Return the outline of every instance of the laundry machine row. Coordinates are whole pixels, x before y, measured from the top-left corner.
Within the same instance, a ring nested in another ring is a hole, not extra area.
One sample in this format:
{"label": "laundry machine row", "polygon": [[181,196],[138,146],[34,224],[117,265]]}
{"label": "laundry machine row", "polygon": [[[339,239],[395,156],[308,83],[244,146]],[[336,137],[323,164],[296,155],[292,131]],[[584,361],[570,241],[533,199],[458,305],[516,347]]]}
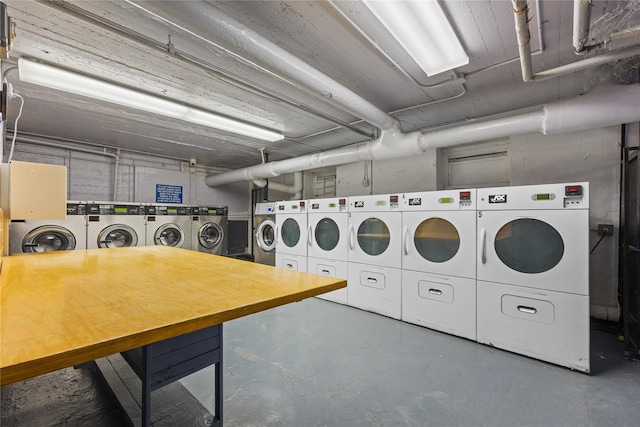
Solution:
{"label": "laundry machine row", "polygon": [[[347,199],[348,209],[322,211],[323,203],[336,203],[328,199],[282,202],[276,204],[277,266],[304,271],[304,257],[307,257],[306,272],[339,276],[337,265],[346,261],[348,283],[345,296],[335,298],[327,294],[324,298],[356,307],[581,371],[589,372],[588,211],[588,183],[575,183],[477,189],[450,190],[369,196],[353,196]],[[334,219],[346,214],[349,220],[339,222]],[[331,250],[323,250],[321,245],[336,246]],[[347,246],[346,257],[340,250],[341,245]]]}

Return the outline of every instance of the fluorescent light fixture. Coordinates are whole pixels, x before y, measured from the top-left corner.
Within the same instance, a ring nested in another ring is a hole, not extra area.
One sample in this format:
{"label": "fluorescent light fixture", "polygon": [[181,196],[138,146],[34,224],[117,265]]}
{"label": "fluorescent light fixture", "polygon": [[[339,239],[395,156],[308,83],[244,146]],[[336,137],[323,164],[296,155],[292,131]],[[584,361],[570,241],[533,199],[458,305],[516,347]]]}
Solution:
{"label": "fluorescent light fixture", "polygon": [[20,58],[18,64],[20,80],[26,82],[128,107],[209,127],[241,135],[272,142],[280,140],[284,138],[283,134],[202,110],[186,106],[178,103],[101,80],[31,60]]}
{"label": "fluorescent light fixture", "polygon": [[428,76],[430,76],[468,64],[469,59],[437,0],[404,1],[384,0],[363,0],[363,2]]}

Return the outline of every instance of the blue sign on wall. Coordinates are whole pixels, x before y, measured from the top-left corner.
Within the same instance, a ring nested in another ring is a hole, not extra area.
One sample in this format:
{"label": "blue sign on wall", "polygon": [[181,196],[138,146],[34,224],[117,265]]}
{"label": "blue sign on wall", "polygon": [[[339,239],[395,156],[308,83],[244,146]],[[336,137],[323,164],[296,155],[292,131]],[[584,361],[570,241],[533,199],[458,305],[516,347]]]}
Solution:
{"label": "blue sign on wall", "polygon": [[170,185],[160,184],[156,184],[156,203],[172,203],[181,204],[183,199],[183,187],[181,186]]}

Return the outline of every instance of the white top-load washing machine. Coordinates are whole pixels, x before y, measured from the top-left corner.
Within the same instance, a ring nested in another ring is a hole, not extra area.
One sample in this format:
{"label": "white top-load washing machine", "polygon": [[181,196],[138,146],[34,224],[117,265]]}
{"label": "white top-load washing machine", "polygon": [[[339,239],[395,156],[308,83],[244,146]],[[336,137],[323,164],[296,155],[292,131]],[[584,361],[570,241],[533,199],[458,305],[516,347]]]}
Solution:
{"label": "white top-load washing machine", "polygon": [[275,230],[276,226],[275,221],[276,202],[264,202],[256,204],[254,219],[255,234],[254,251],[253,251],[255,262],[268,265],[275,266],[275,257],[276,237]]}
{"label": "white top-load washing machine", "polygon": [[191,206],[183,205],[146,205],[146,246],[160,245],[169,246],[180,248],[192,249],[192,230],[191,217],[192,211]]}
{"label": "white top-load washing machine", "polygon": [[303,200],[295,201],[282,201],[276,203],[276,266],[303,272],[307,272],[307,227],[308,223],[307,212],[307,201]]}
{"label": "white top-load washing machine", "polygon": [[87,249],[106,248],[112,248],[136,246],[143,246],[145,241],[146,226],[145,221],[145,209],[144,205],[133,203],[109,202],[92,202],[87,204],[86,208],[88,221],[87,230]]}
{"label": "white top-load washing machine", "polygon": [[388,195],[355,196],[349,197],[348,266],[348,305],[397,319],[401,319],[401,248],[402,218],[398,194],[386,194]]}
{"label": "white top-load washing machine", "polygon": [[227,238],[228,224],[228,206],[201,207],[192,208],[192,236],[193,250],[218,255],[226,255],[228,250],[228,242]]}
{"label": "white top-load washing machine", "polygon": [[572,183],[477,189],[478,202],[477,221],[478,230],[477,269],[477,341],[588,373],[590,368],[589,267],[589,184],[585,182]]}
{"label": "white top-load washing machine", "polygon": [[44,252],[64,250],[84,250],[87,246],[87,225],[85,211],[85,204],[81,202],[69,201],[67,205],[66,219],[62,220],[12,220],[9,224],[9,254]]}
{"label": "white top-load washing machine", "polygon": [[[347,261],[348,251],[348,243],[347,239],[349,218],[348,209],[348,198],[322,198],[308,201],[307,272],[322,275],[344,279],[348,279],[348,265]],[[338,290],[318,295],[319,298],[347,305],[347,287]]]}
{"label": "white top-load washing machine", "polygon": [[402,200],[403,243],[402,248],[402,320],[408,322],[471,339],[476,340],[476,189],[471,189],[408,193],[404,194]]}

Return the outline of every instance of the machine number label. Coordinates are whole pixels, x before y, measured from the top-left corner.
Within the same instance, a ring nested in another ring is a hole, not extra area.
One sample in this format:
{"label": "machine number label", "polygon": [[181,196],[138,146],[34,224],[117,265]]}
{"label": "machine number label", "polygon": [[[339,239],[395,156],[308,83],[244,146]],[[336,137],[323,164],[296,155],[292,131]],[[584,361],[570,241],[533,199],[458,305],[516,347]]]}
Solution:
{"label": "machine number label", "polygon": [[502,203],[506,203],[507,201],[507,195],[505,194],[499,194],[495,195],[490,195],[489,198],[488,202],[491,204]]}
{"label": "machine number label", "polygon": [[410,205],[408,206],[420,206],[421,204],[421,198],[409,198],[408,204]]}
{"label": "machine number label", "polygon": [[355,201],[354,203],[354,207],[357,208],[364,208],[364,201]]}

